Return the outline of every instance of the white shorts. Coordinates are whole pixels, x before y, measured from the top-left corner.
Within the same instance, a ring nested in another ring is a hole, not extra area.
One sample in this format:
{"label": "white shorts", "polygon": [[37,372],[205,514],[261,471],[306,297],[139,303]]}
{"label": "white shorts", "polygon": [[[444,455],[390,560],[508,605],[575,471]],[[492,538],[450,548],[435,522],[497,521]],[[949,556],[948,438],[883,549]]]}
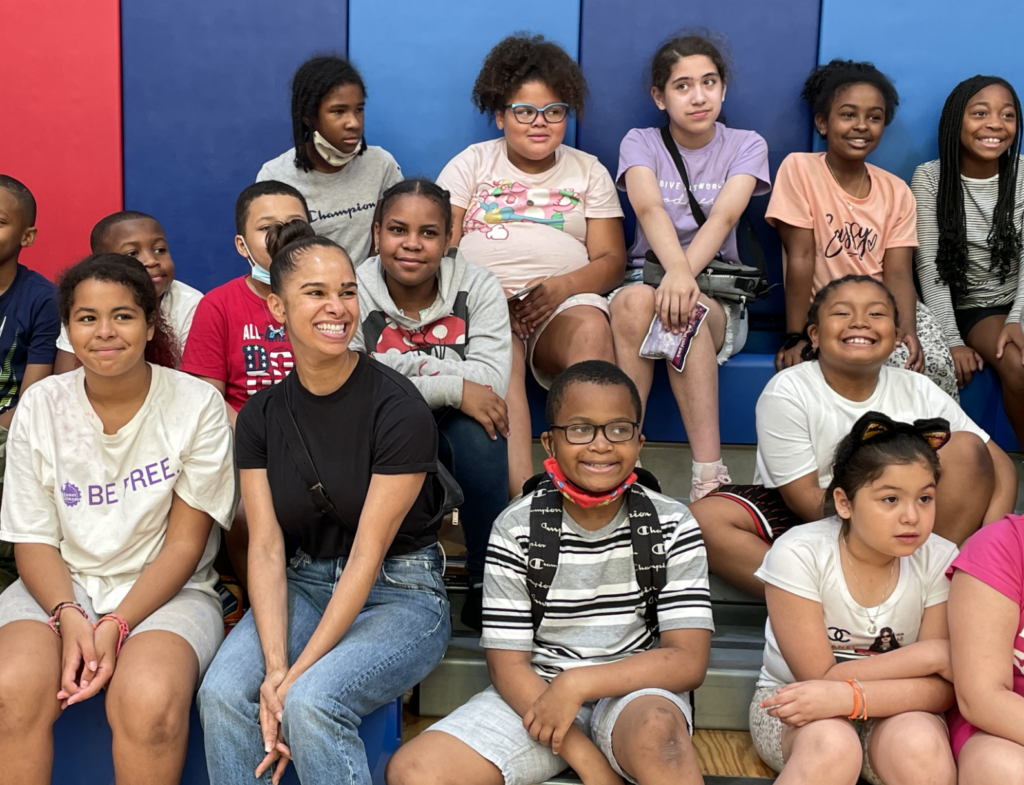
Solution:
{"label": "white shorts", "polygon": [[[491,686],[452,713],[430,727],[430,731],[440,731],[453,735],[500,769],[506,785],[532,785],[546,781],[569,767],[565,760],[531,737],[523,725],[522,719]],[[692,735],[692,717],[688,694],[678,695],[659,689],[644,689],[619,697],[584,704],[576,718],[576,723],[600,749],[616,772],[632,784],[637,782],[623,771],[614,757],[612,745],[612,732],[620,714],[631,701],[646,695],[656,695],[672,702],[681,710]]]}
{"label": "white shorts", "polygon": [[[195,651],[199,662],[199,682],[211,662],[224,637],[224,626],[221,603],[210,595],[195,589],[182,589],[178,594],[132,629],[128,638],[149,631],[158,630],[171,632],[185,639]],[[12,622],[29,620],[47,623],[49,616],[48,611],[44,610],[26,588],[22,580],[18,579],[0,595],[0,627]],[[85,609],[94,624],[99,618],[84,588],[73,582],[76,601]]]}
{"label": "white shorts", "polygon": [[571,308],[578,306],[589,306],[599,309],[608,319],[609,313],[608,306],[609,300],[606,296],[589,293],[585,293],[571,296],[558,306],[555,310],[528,338],[526,348],[526,360],[537,382],[547,391],[554,379],[545,375],[537,369],[533,362],[534,351],[540,337],[548,326],[558,315]]}

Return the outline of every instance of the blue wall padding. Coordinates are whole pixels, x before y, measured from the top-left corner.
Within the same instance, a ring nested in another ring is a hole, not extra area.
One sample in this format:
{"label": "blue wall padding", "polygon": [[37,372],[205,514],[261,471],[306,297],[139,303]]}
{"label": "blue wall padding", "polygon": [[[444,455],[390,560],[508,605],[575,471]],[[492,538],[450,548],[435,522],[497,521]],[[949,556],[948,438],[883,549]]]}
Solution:
{"label": "blue wall padding", "polygon": [[909,180],[918,164],[937,157],[937,125],[945,99],[956,83],[976,74],[998,75],[1010,81],[1019,92],[1024,88],[1024,60],[1020,55],[1020,34],[1024,26],[1024,4],[1017,0],[993,0],[977,7],[976,13],[964,12],[968,6],[924,0],[868,0],[853,7],[842,0],[822,0],[819,62],[837,58],[871,61],[893,79],[902,99],[895,118],[870,161]]}
{"label": "blue wall padding", "polygon": [[297,66],[310,55],[328,52],[344,54],[347,46],[347,7],[338,0],[303,0],[299,3],[282,3],[266,0],[234,3],[182,0],[172,3],[155,3],[148,0],[122,0],[124,122],[125,207],[155,214],[165,227],[180,279],[204,291],[248,271],[248,264],[234,251],[234,203],[241,189],[253,181],[262,163],[291,147],[290,80]]}
{"label": "blue wall padding", "polygon": [[994,370],[989,367],[982,372],[974,374],[971,383],[961,391],[961,404],[966,413],[982,428],[987,431],[993,440],[1003,449],[1009,451],[1019,451],[1021,447],[1011,427],[1002,403],[1002,392],[1000,382]]}
{"label": "blue wall padding", "polygon": [[[590,87],[590,99],[578,132],[578,147],[597,155],[615,176],[619,145],[629,128],[663,124],[665,120],[651,100],[645,70],[659,44],[678,28],[704,26],[729,38],[734,75],[729,86],[723,111],[732,127],[757,130],[767,140],[773,177],[782,159],[790,152],[810,149],[810,118],[799,97],[804,79],[817,63],[819,0],[723,0],[709,4],[680,3],[676,0],[583,0],[579,57]],[[778,237],[758,216],[755,225],[768,254],[771,281],[781,283],[781,252]],[[783,313],[785,303],[779,286],[769,300],[758,305],[755,310]],[[762,217],[768,201],[754,200],[754,212]],[[632,213],[628,209],[627,241],[632,241]]]}
{"label": "blue wall padding", "polygon": [[[51,780],[52,785],[114,785],[114,773],[111,752],[111,731],[105,715],[105,692],[81,704],[72,706],[65,710],[54,727],[54,762]],[[402,699],[398,698],[363,718],[358,732],[364,746],[374,785],[384,785],[384,773],[388,760],[401,744],[402,720]],[[206,765],[204,739],[197,708],[193,702],[190,719],[188,750],[180,785],[210,785]],[[290,764],[282,780],[282,785],[299,785],[294,766]]]}
{"label": "blue wall padding", "polygon": [[[564,47],[574,59],[578,53],[580,0],[559,0],[500,9],[481,3],[454,3],[449,0],[349,0],[350,55],[366,79],[369,96],[366,115],[367,140],[392,152],[407,176],[422,175],[434,178],[451,158],[469,145],[496,136],[499,132],[471,103],[471,90],[486,54],[501,38],[518,31],[541,33]],[[565,142],[575,143],[575,125],[570,121]]]}

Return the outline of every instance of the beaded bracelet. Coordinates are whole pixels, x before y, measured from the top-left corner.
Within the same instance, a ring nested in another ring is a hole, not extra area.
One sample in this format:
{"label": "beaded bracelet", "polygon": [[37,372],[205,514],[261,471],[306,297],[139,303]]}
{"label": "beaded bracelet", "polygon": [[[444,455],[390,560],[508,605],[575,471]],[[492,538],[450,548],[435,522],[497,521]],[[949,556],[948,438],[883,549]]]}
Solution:
{"label": "beaded bracelet", "polygon": [[113,621],[117,623],[119,628],[119,637],[115,653],[115,657],[119,655],[121,649],[124,641],[130,635],[130,628],[126,621],[118,615],[111,613],[105,615],[98,620],[94,626],[94,630],[98,628],[104,621]]}
{"label": "beaded bracelet", "polygon": [[89,620],[89,616],[87,612],[81,605],[76,602],[70,601],[64,601],[56,605],[52,611],[47,622],[50,628],[60,637],[62,637],[60,630],[60,614],[66,608],[73,608],[79,612],[83,617]]}

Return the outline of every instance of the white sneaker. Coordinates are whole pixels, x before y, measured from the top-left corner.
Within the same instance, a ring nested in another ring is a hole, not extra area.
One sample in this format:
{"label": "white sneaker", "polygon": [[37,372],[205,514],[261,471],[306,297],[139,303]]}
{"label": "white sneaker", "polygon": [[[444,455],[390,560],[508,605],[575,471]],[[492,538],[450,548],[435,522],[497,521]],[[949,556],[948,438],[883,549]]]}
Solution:
{"label": "white sneaker", "polygon": [[691,486],[690,503],[695,502],[713,492],[718,490],[721,486],[732,483],[727,467],[723,465],[716,465],[712,466],[706,466],[701,470],[700,475],[692,478]]}

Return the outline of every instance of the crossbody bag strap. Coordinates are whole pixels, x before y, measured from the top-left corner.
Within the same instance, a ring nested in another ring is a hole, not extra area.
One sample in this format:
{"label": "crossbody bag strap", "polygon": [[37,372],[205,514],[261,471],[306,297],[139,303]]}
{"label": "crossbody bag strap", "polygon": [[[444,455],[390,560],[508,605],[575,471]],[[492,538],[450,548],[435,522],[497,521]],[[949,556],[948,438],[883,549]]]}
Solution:
{"label": "crossbody bag strap", "polygon": [[339,524],[347,529],[347,526],[334,505],[323,486],[287,401],[280,401],[272,397],[268,407],[273,409],[284,436],[293,460],[303,481],[306,485],[314,504],[321,512],[335,520]]}
{"label": "crossbody bag strap", "polygon": [[531,602],[531,613],[534,632],[538,629],[547,609],[547,597],[558,566],[563,505],[561,494],[546,476],[538,485],[531,500],[527,573],[527,586]]}
{"label": "crossbody bag strap", "polygon": [[682,179],[683,185],[687,194],[690,208],[699,229],[707,220],[699,202],[692,193],[686,167],[674,139],[672,138],[669,125],[665,125],[661,129],[662,140],[670,155]]}

